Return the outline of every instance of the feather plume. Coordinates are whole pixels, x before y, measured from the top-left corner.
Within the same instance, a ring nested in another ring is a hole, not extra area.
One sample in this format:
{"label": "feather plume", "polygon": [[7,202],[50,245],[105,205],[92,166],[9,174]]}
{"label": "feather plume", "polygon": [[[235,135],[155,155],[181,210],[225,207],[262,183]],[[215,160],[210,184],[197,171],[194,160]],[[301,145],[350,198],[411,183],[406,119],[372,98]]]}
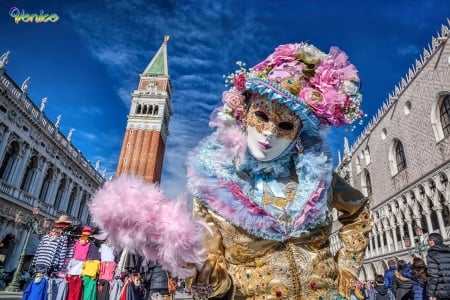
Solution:
{"label": "feather plume", "polygon": [[147,260],[158,261],[161,266],[173,274],[184,277],[192,275],[193,270],[185,267],[190,263],[202,263],[206,258],[203,248],[205,225],[193,219],[187,207],[187,198],[180,197],[175,201],[167,199],[159,185],[145,182],[143,179],[124,174],[116,179],[107,183],[99,190],[95,194],[89,208],[94,222],[106,232],[111,243],[118,250],[126,249],[131,252],[142,256]]}
{"label": "feather plume", "polygon": [[222,127],[220,132],[218,138],[223,144],[223,149],[225,157],[237,158],[243,163],[245,155],[247,148],[247,142],[245,134],[239,126],[232,126],[226,127]]}

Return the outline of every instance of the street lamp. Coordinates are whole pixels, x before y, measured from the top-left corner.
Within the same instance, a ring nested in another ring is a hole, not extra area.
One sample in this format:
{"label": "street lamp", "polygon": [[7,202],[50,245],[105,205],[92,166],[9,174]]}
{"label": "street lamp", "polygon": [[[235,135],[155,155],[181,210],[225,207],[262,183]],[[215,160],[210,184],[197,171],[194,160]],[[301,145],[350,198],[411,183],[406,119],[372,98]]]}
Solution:
{"label": "street lamp", "polygon": [[[415,245],[414,249],[407,251],[410,253],[414,252],[418,254],[423,257],[423,256],[427,250],[427,246],[424,242],[423,235],[423,231],[421,227],[419,226],[415,226],[414,231],[415,235],[414,237]],[[411,242],[410,238],[405,236],[403,239],[406,248],[412,247],[411,246]]]}
{"label": "street lamp", "polygon": [[16,292],[20,291],[20,282],[22,274],[21,273],[24,262],[25,256],[26,251],[30,236],[34,233],[38,234],[42,234],[46,231],[50,224],[48,220],[44,220],[43,224],[44,225],[40,226],[40,222],[37,216],[39,213],[39,208],[34,206],[33,211],[33,217],[26,223],[22,222],[23,220],[23,215],[21,211],[16,214],[15,221],[16,228],[21,228],[26,229],[27,233],[22,250],[20,256],[19,260],[18,265],[14,273],[13,278],[11,282],[5,290],[11,292]]}

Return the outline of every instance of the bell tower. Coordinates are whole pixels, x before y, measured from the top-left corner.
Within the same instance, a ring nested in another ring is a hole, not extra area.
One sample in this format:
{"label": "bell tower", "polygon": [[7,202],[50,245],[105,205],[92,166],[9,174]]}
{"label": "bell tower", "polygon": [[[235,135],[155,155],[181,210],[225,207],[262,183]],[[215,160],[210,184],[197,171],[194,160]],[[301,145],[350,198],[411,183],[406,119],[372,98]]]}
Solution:
{"label": "bell tower", "polygon": [[165,36],[161,46],[140,77],[138,89],[133,92],[130,110],[128,117],[126,129],[116,172],[117,177],[124,173],[131,174],[141,177],[148,182],[160,182],[161,178],[164,155],[169,123],[172,112],[170,102],[172,92],[172,88],[170,78],[168,71],[167,48],[167,44],[169,37]]}

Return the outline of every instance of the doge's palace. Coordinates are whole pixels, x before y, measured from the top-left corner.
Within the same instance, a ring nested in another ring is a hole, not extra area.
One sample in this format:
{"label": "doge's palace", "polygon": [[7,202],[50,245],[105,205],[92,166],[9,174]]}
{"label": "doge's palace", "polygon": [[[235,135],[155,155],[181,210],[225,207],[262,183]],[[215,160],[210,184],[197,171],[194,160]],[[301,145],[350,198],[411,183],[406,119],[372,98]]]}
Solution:
{"label": "doge's palace", "polygon": [[[450,61],[450,19],[447,24],[442,26],[437,36],[431,38],[431,42],[399,81],[384,103],[351,147],[345,139],[344,146],[344,154],[335,170],[352,185],[360,190],[369,198],[373,224],[369,246],[366,252],[364,264],[360,274],[360,280],[374,279],[375,274],[383,274],[387,268],[387,260],[391,258],[409,260],[412,253],[425,257],[426,251],[425,242],[429,233],[440,232],[448,244],[450,239]],[[336,232],[331,239],[332,248],[336,251],[340,242]]]}

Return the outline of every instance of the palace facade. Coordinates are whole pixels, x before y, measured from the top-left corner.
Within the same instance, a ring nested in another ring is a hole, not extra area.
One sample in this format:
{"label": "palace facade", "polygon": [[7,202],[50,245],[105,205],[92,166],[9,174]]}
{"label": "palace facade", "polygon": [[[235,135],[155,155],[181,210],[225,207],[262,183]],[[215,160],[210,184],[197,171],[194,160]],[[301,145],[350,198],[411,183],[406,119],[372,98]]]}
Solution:
{"label": "palace facade", "polygon": [[[360,190],[369,198],[373,222],[373,226],[370,236],[370,244],[366,252],[364,264],[360,274],[360,280],[374,279],[375,274],[383,274],[387,268],[387,260],[391,258],[409,260],[412,253],[425,257],[428,233],[439,232],[448,244],[450,240],[450,43],[449,19],[448,24],[442,26],[441,30],[411,67],[392,92],[351,148],[345,140],[344,153],[336,171],[352,185]],[[337,233],[331,239],[332,247],[336,251],[340,244]]]}
{"label": "palace facade", "polygon": [[[9,51],[1,56],[0,61],[0,242],[7,234],[13,234],[16,242],[4,249],[0,257],[0,261],[4,260],[4,271],[8,272],[15,268],[24,244],[27,231],[16,226],[15,220],[21,213],[23,222],[29,221],[33,216],[37,218],[42,226],[46,219],[48,223],[62,215],[69,215],[75,224],[89,224],[89,218],[87,205],[95,192],[105,181],[103,177],[98,171],[98,167],[93,167],[90,163],[71,142],[72,129],[66,137],[59,130],[60,115],[54,124],[44,113],[47,98],[42,98],[40,107],[36,106],[33,100],[27,94],[31,78],[26,79],[20,87],[8,74],[5,69],[9,56]],[[25,255],[33,255],[39,240],[38,235],[31,235]]]}

